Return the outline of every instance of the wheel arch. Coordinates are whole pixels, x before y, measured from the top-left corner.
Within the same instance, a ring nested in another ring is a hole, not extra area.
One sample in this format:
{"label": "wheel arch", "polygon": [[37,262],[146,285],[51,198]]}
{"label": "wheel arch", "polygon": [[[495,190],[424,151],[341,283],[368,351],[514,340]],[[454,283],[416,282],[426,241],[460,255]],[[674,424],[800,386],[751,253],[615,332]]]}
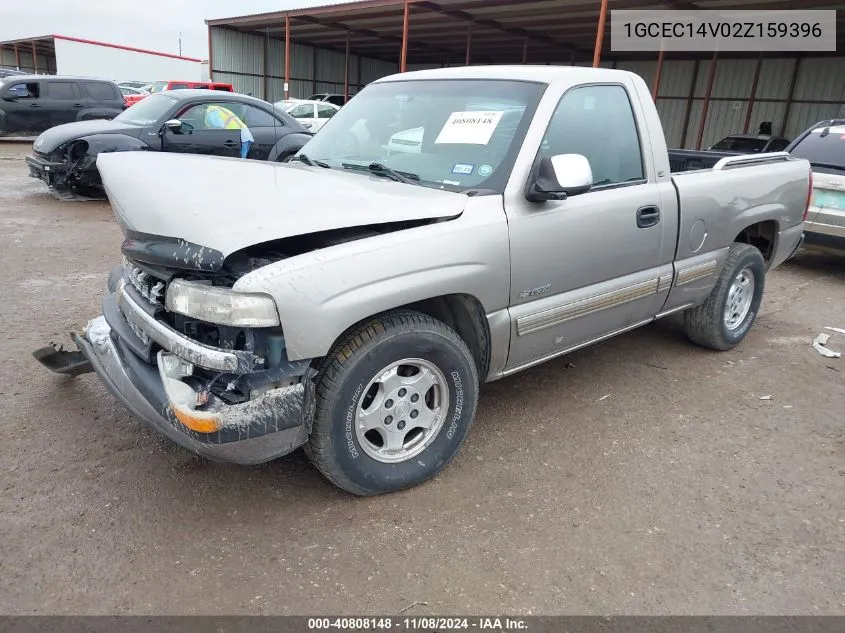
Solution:
{"label": "wheel arch", "polygon": [[748,225],[739,232],[732,242],[749,244],[757,248],[762,254],[768,270],[778,245],[779,231],[779,224],[777,220],[770,219],[756,222]]}

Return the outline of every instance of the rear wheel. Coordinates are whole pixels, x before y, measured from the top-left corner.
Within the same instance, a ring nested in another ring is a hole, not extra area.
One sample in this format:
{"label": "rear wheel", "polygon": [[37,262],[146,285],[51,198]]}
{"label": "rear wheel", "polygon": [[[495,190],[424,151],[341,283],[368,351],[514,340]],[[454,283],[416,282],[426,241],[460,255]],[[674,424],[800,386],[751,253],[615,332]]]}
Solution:
{"label": "rear wheel", "polygon": [[754,322],[758,313],[765,286],[765,262],[761,253],[756,247],[747,244],[735,243],[731,247],[726,261],[714,287],[705,303],[685,312],[685,328],[689,339],[695,343],[709,348],[723,351],[731,349],[744,339]]}
{"label": "rear wheel", "polygon": [[335,485],[356,495],[367,496],[404,489],[420,484],[440,472],[455,455],[464,441],[474,416],[478,390],[478,376],[471,352],[457,334],[443,323],[417,312],[397,312],[376,318],[351,332],[334,348],[321,369],[316,390],[316,410],[307,453],[320,472]]}

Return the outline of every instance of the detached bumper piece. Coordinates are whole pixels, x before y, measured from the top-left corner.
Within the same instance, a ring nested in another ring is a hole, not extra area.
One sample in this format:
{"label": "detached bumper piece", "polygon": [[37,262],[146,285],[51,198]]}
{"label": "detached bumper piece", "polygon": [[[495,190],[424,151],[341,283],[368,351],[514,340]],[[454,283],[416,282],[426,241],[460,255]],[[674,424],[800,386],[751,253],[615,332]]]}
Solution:
{"label": "detached bumper piece", "polygon": [[[284,368],[243,374],[236,379],[250,385],[259,384],[248,401],[238,404],[227,403],[203,386],[203,380],[190,380],[197,368],[217,371],[231,360],[223,350],[202,346],[164,325],[147,341],[140,339],[134,322],[142,308],[127,296],[118,293],[107,294],[103,300],[104,315],[90,321],[81,333],[71,334],[80,352],[70,352],[47,346],[33,354],[43,365],[58,373],[76,375],[94,370],[114,397],[144,424],[185,448],[214,461],[250,464],[266,462],[292,452],[307,441],[306,406],[307,361],[287,363]],[[154,343],[161,348],[153,354],[149,354]],[[273,388],[281,382],[287,382],[286,386]],[[261,385],[264,373],[268,375]]]}
{"label": "detached bumper piece", "polygon": [[33,155],[27,155],[25,160],[29,169],[29,175],[44,182],[51,187],[56,184],[64,184],[67,172],[67,164],[63,162],[53,162],[45,160]]}

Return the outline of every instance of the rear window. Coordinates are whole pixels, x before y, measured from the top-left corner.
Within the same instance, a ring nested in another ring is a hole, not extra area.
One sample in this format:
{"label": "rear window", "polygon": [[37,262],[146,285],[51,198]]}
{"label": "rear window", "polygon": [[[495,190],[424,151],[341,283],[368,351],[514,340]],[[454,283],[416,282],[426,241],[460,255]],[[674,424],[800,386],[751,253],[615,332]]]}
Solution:
{"label": "rear window", "polygon": [[105,101],[120,99],[122,100],[120,93],[116,86],[105,82],[93,82],[87,81],[83,83],[86,92],[91,99]]}
{"label": "rear window", "polygon": [[170,87],[171,90],[184,89],[188,89],[188,86],[189,87],[187,83],[172,83]]}
{"label": "rear window", "polygon": [[814,129],[789,152],[794,156],[808,160],[811,164],[829,167],[845,171],[845,125],[836,125],[838,126],[820,127]]}

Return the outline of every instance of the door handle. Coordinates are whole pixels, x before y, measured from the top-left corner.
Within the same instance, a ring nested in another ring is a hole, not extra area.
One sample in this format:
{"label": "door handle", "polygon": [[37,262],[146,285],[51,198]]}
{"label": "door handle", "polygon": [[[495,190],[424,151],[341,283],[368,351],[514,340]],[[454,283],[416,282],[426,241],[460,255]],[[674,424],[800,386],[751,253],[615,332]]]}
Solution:
{"label": "door handle", "polygon": [[80,108],[84,107],[84,104],[80,103],[74,103],[73,106],[75,108]]}
{"label": "door handle", "polygon": [[636,216],[638,228],[648,228],[654,226],[660,222],[660,211],[658,207],[654,206],[645,206],[637,210]]}
{"label": "door handle", "polygon": [[229,141],[224,142],[224,147],[229,148],[233,148],[237,146],[237,143],[233,141],[229,140]]}
{"label": "door handle", "polygon": [[31,108],[40,108],[40,104],[36,103],[33,103],[28,106]]}

